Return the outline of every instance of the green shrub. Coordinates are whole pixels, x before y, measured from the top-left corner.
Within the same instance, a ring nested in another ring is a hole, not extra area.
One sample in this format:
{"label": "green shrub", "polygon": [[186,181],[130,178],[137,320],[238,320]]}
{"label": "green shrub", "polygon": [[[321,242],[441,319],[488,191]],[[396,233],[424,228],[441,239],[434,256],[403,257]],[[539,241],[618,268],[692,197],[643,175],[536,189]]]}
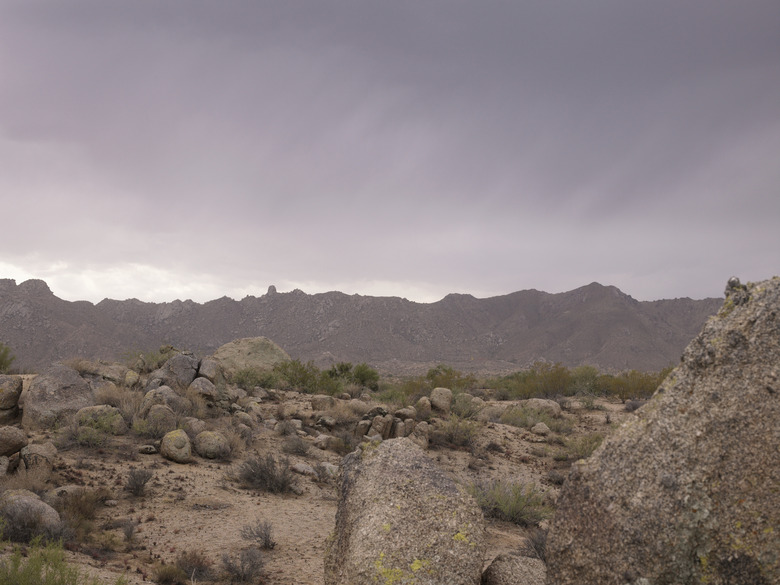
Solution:
{"label": "green shrub", "polygon": [[10,372],[11,365],[15,360],[15,356],[11,354],[11,349],[6,345],[0,342],[0,374],[4,374]]}
{"label": "green shrub", "polygon": [[508,408],[501,416],[499,420],[502,424],[506,424],[522,428],[529,429],[540,422],[546,424],[551,431],[558,433],[570,433],[573,429],[573,424],[567,419],[560,417],[558,418],[554,417],[544,410],[536,409],[525,406]]}
{"label": "green shrub", "polygon": [[351,376],[352,381],[361,386],[366,387],[374,391],[378,390],[379,386],[379,373],[365,363],[360,363],[353,368]]}
{"label": "green shrub", "polygon": [[285,458],[277,462],[273,455],[269,454],[262,458],[257,457],[248,459],[239,465],[237,471],[237,478],[244,486],[272,493],[284,493],[292,490],[294,481],[292,472],[289,466],[289,460]]}
{"label": "green shrub", "polygon": [[[41,545],[40,541],[32,541],[32,546],[23,550],[17,547],[10,556],[0,560],[0,583],[18,585],[101,585],[101,581],[95,578],[91,578],[84,574],[76,566],[67,565],[61,543],[49,543],[45,546]],[[116,580],[115,585],[124,585],[128,582],[121,577]]]}
{"label": "green shrub", "polygon": [[456,415],[452,415],[449,419],[443,422],[432,431],[429,435],[430,440],[433,445],[439,446],[472,448],[478,438],[482,425],[476,422],[462,419]]}
{"label": "green shrub", "polygon": [[469,491],[476,500],[486,516],[515,523],[524,526],[533,526],[552,515],[552,510],[545,502],[545,494],[533,485],[501,480],[493,480],[486,482],[473,484],[469,487]]}
{"label": "green shrub", "polygon": [[575,460],[588,458],[600,445],[605,437],[600,433],[590,433],[590,434],[574,437],[566,441],[566,448]]}
{"label": "green shrub", "polygon": [[169,345],[162,345],[158,350],[138,351],[132,351],[127,354],[128,366],[136,371],[140,373],[149,373],[160,368],[167,361],[177,353],[176,349]]}
{"label": "green shrub", "polygon": [[239,370],[232,375],[230,381],[237,386],[247,391],[251,391],[254,387],[269,388],[276,388],[279,384],[279,376],[276,372],[254,368],[247,368]]}

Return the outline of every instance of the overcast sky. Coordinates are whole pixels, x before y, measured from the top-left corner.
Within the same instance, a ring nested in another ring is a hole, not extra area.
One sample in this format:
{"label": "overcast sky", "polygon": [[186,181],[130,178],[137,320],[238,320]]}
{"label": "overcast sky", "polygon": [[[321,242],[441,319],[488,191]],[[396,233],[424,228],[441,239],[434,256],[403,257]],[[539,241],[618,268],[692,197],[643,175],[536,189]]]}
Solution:
{"label": "overcast sky", "polygon": [[260,296],[273,284],[281,293],[294,289],[397,296],[428,303],[454,291],[486,298],[528,288],[561,293],[595,281],[615,286],[639,300],[720,296],[730,275],[756,281],[780,273],[780,7],[777,0],[376,0],[0,0],[0,278],[43,278],[57,296],[70,300],[137,299],[152,301]]}

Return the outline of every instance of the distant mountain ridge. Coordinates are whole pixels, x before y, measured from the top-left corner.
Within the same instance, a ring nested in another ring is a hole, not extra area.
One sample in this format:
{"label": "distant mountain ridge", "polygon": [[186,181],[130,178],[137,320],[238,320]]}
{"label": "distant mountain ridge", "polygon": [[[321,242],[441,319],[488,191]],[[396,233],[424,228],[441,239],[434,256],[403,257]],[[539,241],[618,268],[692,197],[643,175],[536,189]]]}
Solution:
{"label": "distant mountain ridge", "polygon": [[201,304],[189,300],[150,304],[135,299],[120,301],[106,299],[96,304],[85,301],[70,302],[57,298],[42,280],[29,280],[17,285],[13,279],[0,279],[0,342],[10,345],[17,358],[16,367],[40,369],[60,359],[75,357],[120,359],[132,350],[149,350],[166,343],[207,356],[224,343],[241,337],[268,336],[294,357],[324,366],[335,361],[365,362],[387,372],[414,373],[441,362],[464,370],[499,373],[517,370],[540,359],[572,366],[590,364],[606,370],[656,370],[678,361],[684,348],[722,303],[722,299],[637,301],[614,287],[593,283],[568,292],[554,294],[530,290],[482,299],[462,294],[451,294],[436,303],[417,303],[396,297],[373,297],[332,292],[309,295],[299,290],[279,294],[272,286],[263,297],[249,296],[239,301],[225,297]]}

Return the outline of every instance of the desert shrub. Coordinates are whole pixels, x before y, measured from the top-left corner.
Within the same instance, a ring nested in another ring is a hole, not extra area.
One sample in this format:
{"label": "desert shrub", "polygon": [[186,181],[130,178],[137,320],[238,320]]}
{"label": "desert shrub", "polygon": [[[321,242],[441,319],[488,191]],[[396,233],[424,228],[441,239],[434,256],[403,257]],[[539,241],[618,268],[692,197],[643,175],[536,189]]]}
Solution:
{"label": "desert shrub", "polygon": [[274,366],[273,371],[282,380],[292,389],[309,393],[317,393],[321,376],[319,369],[311,362],[305,364],[296,359],[279,363]]}
{"label": "desert shrub", "polygon": [[525,556],[538,559],[546,563],[546,553],[547,531],[541,528],[537,527],[530,530],[527,534],[527,539],[520,552]]}
{"label": "desert shrub", "polygon": [[632,370],[616,375],[610,375],[606,374],[599,377],[598,384],[601,391],[607,395],[616,396],[622,400],[635,399],[644,399],[649,398],[672,370],[672,365],[658,372],[643,372]]}
{"label": "desert shrub", "polygon": [[125,484],[124,489],[129,492],[134,496],[141,497],[145,495],[146,487],[147,483],[152,479],[153,473],[146,469],[132,469],[129,473]]}
{"label": "desert shrub", "polygon": [[334,441],[332,441],[329,448],[336,453],[340,455],[345,455],[352,452],[356,448],[359,443],[359,439],[355,437],[354,433],[348,430],[341,430],[333,433]]}
{"label": "desert shrub", "polygon": [[236,371],[230,378],[230,382],[247,391],[250,391],[256,387],[267,388],[277,388],[279,381],[279,376],[276,372],[257,368],[247,368]]}
{"label": "desert shrub", "polygon": [[289,465],[289,460],[285,458],[277,462],[273,455],[269,454],[264,457],[255,457],[248,459],[239,465],[236,474],[239,482],[248,487],[272,493],[284,493],[292,490],[294,478]]}
{"label": "desert shrub", "polygon": [[187,581],[188,577],[184,571],[176,565],[163,563],[158,565],[154,569],[153,580],[160,585],[187,585]]}
{"label": "desert shrub", "polygon": [[455,395],[451,407],[451,412],[462,418],[471,419],[481,410],[481,407],[473,403],[473,398],[470,394],[461,392]]}
{"label": "desert shrub", "polygon": [[262,553],[258,548],[249,548],[241,551],[237,559],[232,558],[228,554],[224,554],[222,558],[222,565],[229,578],[232,581],[257,583],[262,576],[264,564]]}
{"label": "desert shrub", "polygon": [[47,466],[37,466],[30,469],[26,469],[20,468],[14,473],[0,477],[0,491],[22,489],[30,491],[40,496],[44,494],[50,487],[50,482],[52,473]]}
{"label": "desert shrub", "polygon": [[462,419],[456,415],[452,415],[449,419],[443,422],[430,433],[429,437],[432,444],[438,446],[471,448],[475,443],[481,429],[481,425],[475,422]]}
{"label": "desert shrub", "polygon": [[547,479],[551,484],[560,486],[565,482],[566,476],[558,470],[552,469],[547,473]]}
{"label": "desert shrub", "polygon": [[119,404],[115,405],[120,411],[121,414],[128,426],[131,426],[134,420],[139,417],[141,405],[144,397],[144,393],[140,391],[131,390],[129,391],[122,392],[119,402]]}
{"label": "desert shrub", "polygon": [[[0,560],[0,583],[11,585],[101,585],[101,581],[95,578],[91,578],[81,572],[78,567],[67,564],[61,544],[50,542],[44,546],[38,541],[33,541],[32,546],[25,549],[16,547],[10,556]],[[120,577],[116,580],[115,585],[126,585],[126,580]]]}
{"label": "desert shrub", "polygon": [[273,538],[273,527],[271,523],[263,520],[259,520],[252,524],[244,525],[241,532],[242,537],[247,540],[254,541],[261,549],[270,550],[277,546]]}
{"label": "desert shrub", "polygon": [[297,428],[294,423],[288,420],[278,419],[281,421],[276,428],[276,432],[281,436],[297,436]]}
{"label": "desert shrub", "polygon": [[149,419],[136,416],[133,420],[131,428],[132,432],[141,437],[152,439],[159,439],[163,438],[165,434],[171,430],[165,423],[165,421],[157,419]]}
{"label": "desert shrub", "polygon": [[174,356],[177,352],[175,348],[169,345],[162,345],[158,350],[136,351],[129,352],[127,356],[128,360],[128,367],[142,374],[151,372],[160,368],[169,359]]}
{"label": "desert shrub", "polygon": [[486,482],[476,483],[469,486],[469,491],[474,497],[486,516],[515,523],[522,526],[533,526],[551,515],[552,511],[545,501],[545,495],[534,485],[502,480],[493,480]]}
{"label": "desert shrub", "polygon": [[0,374],[5,374],[9,372],[12,364],[15,360],[15,356],[12,355],[10,347],[0,342]]}
{"label": "desert shrub", "polygon": [[365,363],[358,364],[352,369],[351,380],[357,384],[375,391],[379,389],[379,373],[374,369]]}
{"label": "desert shrub", "polygon": [[78,542],[85,542],[94,531],[94,521],[104,502],[111,497],[110,491],[104,488],[96,490],[81,489],[67,493],[56,501],[55,508],[59,514],[64,526],[64,532],[69,539]]}
{"label": "desert shrub", "polygon": [[282,451],[287,454],[301,456],[306,456],[310,449],[310,444],[299,436],[292,436],[285,440],[282,445]]}
{"label": "desert shrub", "polygon": [[599,447],[605,436],[600,433],[591,433],[581,436],[573,437],[566,441],[565,445],[574,460],[587,458]]}
{"label": "desert shrub", "polygon": [[552,416],[547,411],[532,408],[525,406],[508,408],[500,417],[499,421],[503,424],[529,429],[538,423],[542,422],[547,425],[550,430],[557,433],[570,433],[573,429],[573,424],[568,420],[561,417],[557,418]]}
{"label": "desert shrub", "polygon": [[183,572],[187,577],[188,581],[193,583],[198,580],[210,579],[212,576],[212,561],[200,551],[187,551],[181,553],[176,559],[175,566]]}
{"label": "desert shrub", "polygon": [[228,461],[236,458],[244,452],[248,443],[248,439],[239,432],[235,427],[228,426],[218,431],[226,438],[228,445],[228,451],[220,458],[223,460]]}

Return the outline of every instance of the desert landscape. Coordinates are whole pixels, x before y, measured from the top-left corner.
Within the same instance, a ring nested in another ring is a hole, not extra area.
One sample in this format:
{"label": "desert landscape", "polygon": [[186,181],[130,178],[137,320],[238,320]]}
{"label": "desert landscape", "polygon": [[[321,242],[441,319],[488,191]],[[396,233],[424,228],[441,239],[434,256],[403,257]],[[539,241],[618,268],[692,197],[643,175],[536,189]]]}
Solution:
{"label": "desert landscape", "polygon": [[[687,348],[677,369],[645,374],[604,374],[592,367],[542,363],[512,375],[481,378],[441,364],[420,376],[389,382],[367,364],[338,363],[325,371],[291,357],[273,341],[263,337],[236,339],[204,357],[166,345],[123,364],[82,358],[66,359],[36,374],[0,376],[0,511],[5,541],[2,570],[8,575],[43,555],[81,571],[78,583],[245,583],[330,585],[340,583],[673,583],[777,583],[777,370],[780,278],[746,286],[734,281],[723,306]],[[625,542],[628,552],[616,552],[623,517],[611,507],[622,500],[638,533]],[[707,513],[690,525],[660,527],[642,514],[686,519],[689,507],[696,512],[705,502]],[[738,467],[743,475],[737,508],[724,505],[736,497],[711,477],[730,477]],[[770,446],[754,454],[734,420],[750,420],[750,434]],[[679,564],[689,574],[685,581],[672,581],[662,563]],[[673,552],[689,546],[692,538],[696,546],[680,560]],[[744,384],[739,398],[729,389],[736,378]],[[609,463],[620,448],[627,448],[616,468]],[[726,534],[713,518],[732,523]],[[745,439],[735,447],[723,433]],[[667,545],[650,549],[648,538]],[[736,530],[729,513],[741,517]],[[699,401],[712,405],[705,414]]]}

